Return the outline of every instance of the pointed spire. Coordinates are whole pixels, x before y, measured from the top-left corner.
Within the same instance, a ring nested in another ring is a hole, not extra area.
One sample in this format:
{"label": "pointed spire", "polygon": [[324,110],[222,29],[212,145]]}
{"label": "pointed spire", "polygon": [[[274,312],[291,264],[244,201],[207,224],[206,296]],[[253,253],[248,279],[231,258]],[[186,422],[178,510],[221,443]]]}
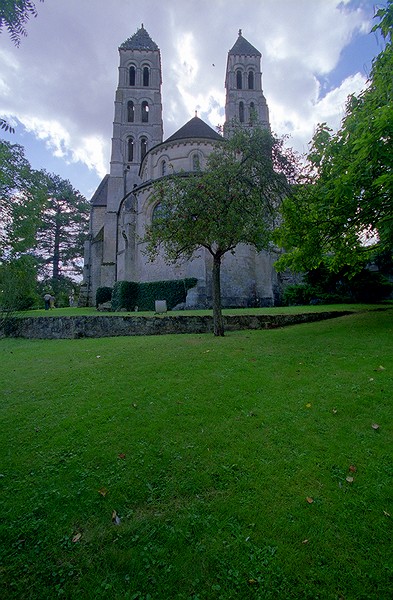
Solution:
{"label": "pointed spire", "polygon": [[232,49],[229,52],[229,54],[234,55],[259,56],[262,54],[244,38],[242,34],[242,30],[239,28],[238,37]]}
{"label": "pointed spire", "polygon": [[142,23],[141,27],[136,33],[121,44],[120,49],[127,50],[152,50],[154,51],[159,49],[156,43],[153,41]]}

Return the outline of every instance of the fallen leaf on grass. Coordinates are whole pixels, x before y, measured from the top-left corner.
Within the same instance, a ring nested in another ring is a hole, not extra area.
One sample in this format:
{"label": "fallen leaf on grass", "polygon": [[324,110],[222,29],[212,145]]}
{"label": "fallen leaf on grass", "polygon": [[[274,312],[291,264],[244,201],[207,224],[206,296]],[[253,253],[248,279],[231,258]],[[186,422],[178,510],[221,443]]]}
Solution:
{"label": "fallen leaf on grass", "polygon": [[82,535],[81,533],[77,533],[77,534],[73,536],[72,541],[74,543],[76,543],[81,539]]}
{"label": "fallen leaf on grass", "polygon": [[353,472],[353,473],[357,472],[357,470],[356,466],[352,465],[349,466],[349,471]]}
{"label": "fallen leaf on grass", "polygon": [[374,430],[379,430],[380,426],[378,425],[380,424],[374,423],[373,422],[372,427]]}
{"label": "fallen leaf on grass", "polygon": [[352,483],[354,482],[354,478],[352,476],[348,476],[347,475],[346,480],[348,483]]}
{"label": "fallen leaf on grass", "polygon": [[388,517],[392,516],[389,514],[391,513],[386,512],[388,511],[383,510],[384,515]]}
{"label": "fallen leaf on grass", "polygon": [[337,409],[335,408],[333,408],[332,412],[333,414],[337,414]]}
{"label": "fallen leaf on grass", "polygon": [[116,525],[120,525],[121,521],[121,520],[117,514],[118,513],[114,510],[113,509],[112,516],[112,523]]}
{"label": "fallen leaf on grass", "polygon": [[309,504],[313,503],[314,501],[315,500],[311,497],[307,497],[306,500]]}
{"label": "fallen leaf on grass", "polygon": [[118,458],[123,459],[127,458],[126,457],[125,453],[120,453],[118,456]]}
{"label": "fallen leaf on grass", "polygon": [[311,403],[307,403],[306,406],[307,408],[311,408],[312,404]]}
{"label": "fallen leaf on grass", "polygon": [[385,370],[385,368],[381,365],[376,369],[373,370],[376,372],[380,372]]}
{"label": "fallen leaf on grass", "polygon": [[135,403],[134,403],[131,405],[135,408],[137,408],[137,404]]}
{"label": "fallen leaf on grass", "polygon": [[306,539],[302,541],[302,544],[306,544],[310,541],[307,539]]}
{"label": "fallen leaf on grass", "polygon": [[107,495],[108,491],[107,489],[103,487],[104,488],[99,489],[98,491],[101,496],[105,497]]}

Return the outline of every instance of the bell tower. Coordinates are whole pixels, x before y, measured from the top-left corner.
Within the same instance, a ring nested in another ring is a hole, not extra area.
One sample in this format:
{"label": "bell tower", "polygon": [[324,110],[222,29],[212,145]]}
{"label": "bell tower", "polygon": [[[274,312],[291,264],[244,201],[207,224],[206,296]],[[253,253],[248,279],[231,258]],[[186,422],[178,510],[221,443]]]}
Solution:
{"label": "bell tower", "polygon": [[130,191],[135,183],[138,183],[138,174],[141,161],[148,150],[163,141],[163,131],[161,89],[162,80],[160,51],[157,45],[151,38],[142,23],[141,28],[131,37],[126,40],[119,48],[120,61],[119,72],[119,81],[115,99],[115,113],[113,126],[112,149],[110,172],[111,177],[119,177],[124,178],[124,188],[126,192]]}
{"label": "bell tower", "polygon": [[101,285],[112,286],[118,278],[125,278],[119,268],[119,255],[122,254],[125,263],[132,264],[132,260],[124,253],[124,245],[130,255],[132,247],[130,231],[132,227],[127,225],[127,231],[119,225],[126,202],[132,202],[128,195],[140,181],[139,168],[144,155],[154,146],[162,142],[163,134],[161,88],[162,80],[160,49],[141,24],[141,28],[119,47],[120,62],[119,69],[119,81],[115,96],[115,102],[110,169],[107,185],[107,192],[101,273]]}
{"label": "bell tower", "polygon": [[262,90],[261,53],[244,38],[240,28],[237,40],[228,54],[225,84],[226,90],[225,121],[224,129],[225,135],[229,134],[230,128],[233,123],[239,124],[245,127],[250,127],[257,122],[263,126],[269,127],[269,116],[267,103]]}

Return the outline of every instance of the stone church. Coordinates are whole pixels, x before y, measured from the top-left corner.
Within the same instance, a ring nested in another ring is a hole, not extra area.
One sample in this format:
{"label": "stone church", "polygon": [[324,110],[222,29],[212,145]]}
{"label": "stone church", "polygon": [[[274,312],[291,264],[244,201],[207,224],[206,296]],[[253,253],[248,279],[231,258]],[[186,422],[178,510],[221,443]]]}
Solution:
{"label": "stone church", "polygon": [[[84,278],[81,293],[89,305],[94,305],[96,291],[99,286],[113,286],[116,281],[150,282],[195,277],[199,283],[187,293],[186,308],[210,308],[212,301],[212,258],[206,249],[200,249],[192,260],[167,265],[164,256],[158,256],[154,262],[149,262],[143,251],[142,240],[146,223],[151,223],[154,208],[149,201],[152,191],[152,182],[176,172],[191,172],[204,166],[207,157],[222,136],[196,115],[165,141],[163,133],[163,114],[161,93],[162,75],[160,50],[143,26],[120,46],[119,82],[115,95],[115,104],[110,171],[104,178],[92,198],[89,238],[85,246]],[[276,256],[265,252],[258,252],[251,246],[239,244],[234,253],[224,256],[222,264],[221,285],[223,307],[273,306],[280,294],[280,284],[273,266]],[[225,79],[226,95],[224,132],[228,130],[228,125],[235,119],[246,127],[252,127],[251,113],[261,123],[269,127],[268,107],[262,90],[261,53],[244,38],[240,29],[236,42],[228,53]]]}

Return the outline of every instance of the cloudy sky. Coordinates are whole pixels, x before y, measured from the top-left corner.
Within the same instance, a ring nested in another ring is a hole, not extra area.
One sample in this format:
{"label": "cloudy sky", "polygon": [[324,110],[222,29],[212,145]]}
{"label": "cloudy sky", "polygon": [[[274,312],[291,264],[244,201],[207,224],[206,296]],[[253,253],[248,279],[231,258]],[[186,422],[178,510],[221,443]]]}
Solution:
{"label": "cloudy sky", "polygon": [[143,24],[161,51],[163,78],[164,138],[168,137],[198,112],[198,116],[214,127],[224,121],[225,88],[224,83],[227,54],[241,29],[244,37],[262,52],[263,88],[269,106],[272,129],[277,135],[290,134],[289,145],[305,153],[317,122],[326,122],[333,128],[337,128],[343,115],[346,97],[364,88],[373,58],[383,48],[380,39],[371,31],[375,6],[386,6],[386,0],[202,0],[49,0],[42,3],[35,0],[39,16],[27,22],[28,37],[23,39],[19,48],[14,47],[5,30],[0,35],[0,115],[16,125],[15,135],[0,133],[1,137],[24,146],[30,162],[35,169],[43,168],[71,181],[72,185],[89,198],[109,168],[114,102],[119,60],[118,47]]}

